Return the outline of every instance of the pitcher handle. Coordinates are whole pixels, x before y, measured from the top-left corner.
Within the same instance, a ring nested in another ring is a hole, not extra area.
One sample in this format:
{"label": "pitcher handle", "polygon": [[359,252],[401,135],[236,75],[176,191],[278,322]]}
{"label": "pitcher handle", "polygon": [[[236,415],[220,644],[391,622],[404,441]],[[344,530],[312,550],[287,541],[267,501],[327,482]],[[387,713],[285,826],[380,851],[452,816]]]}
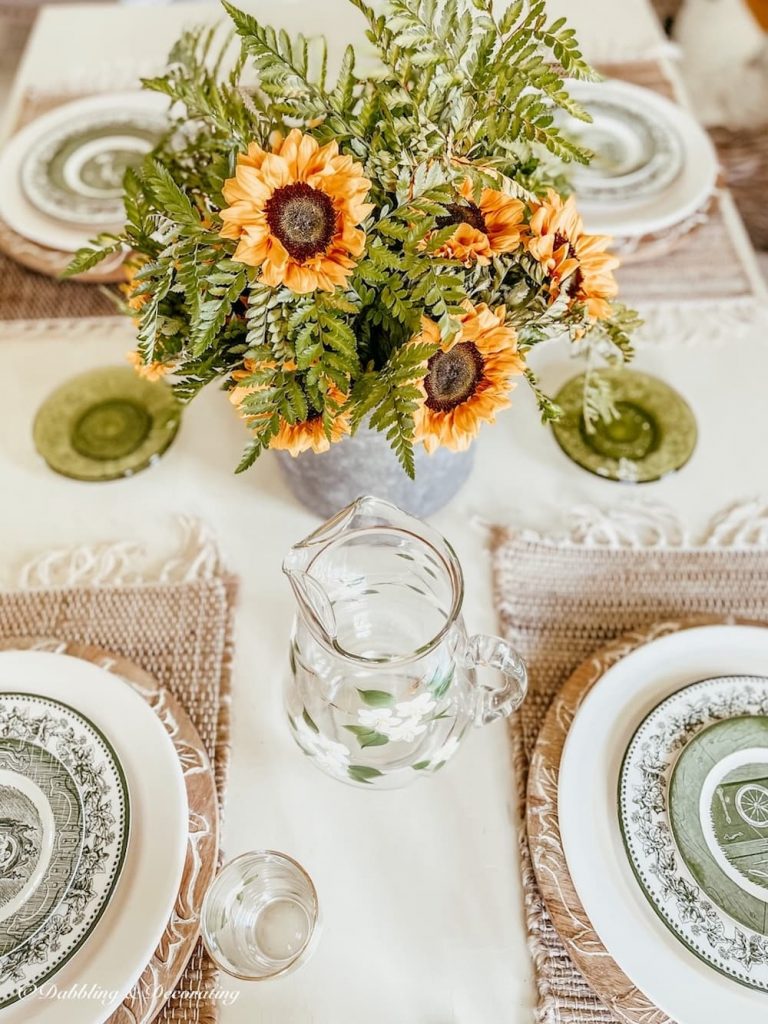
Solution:
{"label": "pitcher handle", "polygon": [[503,676],[501,685],[493,686],[486,683],[478,683],[478,704],[475,721],[480,726],[512,714],[522,703],[526,695],[528,687],[527,671],[524,660],[511,645],[499,637],[478,634],[471,637],[468,642],[465,656],[466,662],[470,668],[484,668],[496,670]]}

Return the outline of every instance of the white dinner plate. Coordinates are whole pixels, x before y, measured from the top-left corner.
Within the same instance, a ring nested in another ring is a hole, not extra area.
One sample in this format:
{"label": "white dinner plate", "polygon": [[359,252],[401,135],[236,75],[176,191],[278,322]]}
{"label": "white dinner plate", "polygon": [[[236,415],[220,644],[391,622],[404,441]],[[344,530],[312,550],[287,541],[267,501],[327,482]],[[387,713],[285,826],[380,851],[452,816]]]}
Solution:
{"label": "white dinner plate", "polygon": [[562,755],[558,797],[561,834],[570,874],[585,910],[606,949],[629,978],[654,1003],[679,1024],[723,1024],[726,1020],[745,1024],[764,1024],[768,1007],[767,994],[746,987],[718,973],[691,953],[667,928],[648,903],[635,878],[624,848],[617,811],[617,789],[622,760],[637,726],[659,702],[689,683],[720,675],[765,675],[768,667],[768,629],[743,626],[709,626],[680,631],[639,648],[608,670],[584,700],[573,722]]}
{"label": "white dinner plate", "polygon": [[62,131],[79,119],[84,123],[109,115],[134,113],[137,118],[156,118],[168,110],[169,99],[155,92],[135,92],[104,94],[75,101],[56,108],[29,123],[6,142],[0,152],[0,217],[17,233],[43,246],[66,252],[74,252],[101,231],[118,230],[123,226],[120,217],[114,224],[80,225],[65,222],[35,207],[26,194],[22,182],[22,171],[29,154],[37,152],[46,140],[59,137]]}
{"label": "white dinner plate", "polygon": [[[579,196],[578,180],[581,172],[573,166],[575,194],[587,231],[625,238],[634,238],[664,230],[683,221],[704,205],[716,185],[718,165],[715,149],[706,131],[686,109],[651,90],[624,82],[612,80],[605,82],[568,81],[568,92],[588,111],[594,99],[599,114],[600,105],[607,101],[615,107],[625,103],[628,112],[633,111],[658,127],[657,146],[666,138],[667,158],[673,167],[654,165],[656,178],[637,178],[638,190],[621,196],[601,197]],[[665,183],[660,192],[648,188],[656,181]]]}
{"label": "white dinner plate", "polygon": [[152,709],[124,681],[97,666],[70,656],[33,651],[0,651],[0,691],[27,693],[65,702],[88,718],[111,742],[125,773],[131,805],[131,828],[122,874],[102,917],[76,955],[38,991],[0,1012],[1,1024],[101,1024],[122,1001],[148,964],[166,927],[180,887],[188,835],[188,808],[182,771],[172,741]]}

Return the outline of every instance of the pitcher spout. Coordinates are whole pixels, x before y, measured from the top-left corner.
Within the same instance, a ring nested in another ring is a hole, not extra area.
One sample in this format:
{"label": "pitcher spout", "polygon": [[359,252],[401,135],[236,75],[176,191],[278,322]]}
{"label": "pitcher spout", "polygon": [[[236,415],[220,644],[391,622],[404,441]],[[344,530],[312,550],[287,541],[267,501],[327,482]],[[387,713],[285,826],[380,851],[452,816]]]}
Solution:
{"label": "pitcher spout", "polygon": [[453,551],[442,536],[430,527],[387,502],[373,496],[362,496],[292,547],[284,559],[283,570],[290,582],[303,620],[316,638],[338,652],[354,657],[364,639],[360,624],[372,608],[380,607],[381,587],[395,584],[404,573],[411,576],[412,590],[427,597],[431,592],[440,622],[434,622],[434,636],[448,628],[460,609],[463,590],[460,566]]}
{"label": "pitcher spout", "polygon": [[327,643],[332,644],[337,632],[336,621],[332,605],[326,592],[320,583],[306,571],[297,569],[288,565],[289,558],[283,564],[283,570],[290,583],[301,613],[314,634],[319,633]]}

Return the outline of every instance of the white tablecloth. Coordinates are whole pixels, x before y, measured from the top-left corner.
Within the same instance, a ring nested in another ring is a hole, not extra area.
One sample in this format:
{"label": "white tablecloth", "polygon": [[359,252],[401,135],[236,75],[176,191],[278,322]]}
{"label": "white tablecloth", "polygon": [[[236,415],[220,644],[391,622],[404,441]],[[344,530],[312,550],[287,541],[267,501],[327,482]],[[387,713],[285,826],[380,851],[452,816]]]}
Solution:
{"label": "white tablecloth", "polygon": [[[103,331],[20,331],[0,326],[0,578],[12,583],[16,566],[47,547],[120,539],[143,541],[156,554],[174,547],[174,514],[197,515],[215,530],[225,561],[243,580],[236,641],[233,758],[223,839],[228,856],[257,846],[284,849],[304,863],[316,881],[324,909],[324,932],[315,957],[302,971],[277,982],[255,985],[225,981],[237,1000],[222,1009],[222,1024],[515,1024],[531,1019],[535,996],[522,915],[513,814],[513,786],[504,724],[473,733],[461,754],[435,779],[395,793],[362,792],[328,780],[300,755],[288,735],[281,713],[280,682],[286,662],[292,598],[279,570],[284,551],[316,523],[292,501],[269,456],[246,476],[232,476],[245,436],[226,401],[213,389],[188,409],[178,441],[156,467],[132,480],[94,486],[68,481],[47,471],[34,452],[30,430],[33,412],[51,389],[73,373],[118,360],[134,345],[130,323],[117,322]],[[698,416],[701,444],[685,471],[632,496],[669,503],[693,528],[731,500],[767,489],[768,348],[761,328],[728,343],[711,342],[704,322],[696,345],[647,345],[638,353],[637,366],[666,378],[689,398]],[[458,549],[467,577],[466,617],[472,630],[495,628],[484,520],[547,526],[576,503],[613,504],[628,493],[572,467],[539,423],[531,396],[521,387],[511,410],[480,438],[476,472],[457,500],[434,520]],[[133,73],[156,66],[183,23],[212,16],[208,7],[147,8],[92,6],[49,8],[41,15],[15,91],[81,83],[123,84]],[[559,0],[551,6],[569,13],[593,58],[627,57],[658,49],[662,40],[645,0]],[[362,22],[343,0],[250,0],[249,7],[291,28],[324,29],[338,45],[360,32]],[[563,348],[553,344],[535,355],[545,385],[552,391],[576,369]]]}

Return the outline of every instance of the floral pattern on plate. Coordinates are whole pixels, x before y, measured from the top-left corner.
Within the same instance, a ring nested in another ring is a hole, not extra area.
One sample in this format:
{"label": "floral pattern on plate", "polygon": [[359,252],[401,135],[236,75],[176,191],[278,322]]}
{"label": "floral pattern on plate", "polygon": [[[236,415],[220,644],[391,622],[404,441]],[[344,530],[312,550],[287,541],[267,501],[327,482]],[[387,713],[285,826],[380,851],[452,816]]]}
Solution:
{"label": "floral pattern on plate", "polygon": [[[127,785],[119,760],[103,734],[81,714],[58,701],[21,693],[0,693],[0,739],[20,741],[42,747],[68,771],[79,792],[83,810],[82,846],[74,875],[64,895],[35,932],[0,958],[0,1007],[12,1004],[48,979],[70,959],[92,931],[108,903],[121,872],[127,845],[130,817]],[[9,819],[6,840],[26,838],[25,873],[31,882],[54,825],[45,794],[25,776],[5,768],[0,793],[4,818]],[[9,857],[13,852],[0,835],[0,844]]]}
{"label": "floral pattern on plate", "polygon": [[[717,901],[692,873],[675,838],[675,832],[692,824],[700,825],[703,833],[711,830],[713,800],[693,800],[691,813],[697,819],[694,823],[676,819],[674,830],[670,818],[670,784],[680,756],[713,724],[768,715],[768,679],[744,676],[710,679],[682,688],[657,706],[641,723],[626,751],[619,781],[619,820],[630,864],[649,903],[674,934],[700,959],[742,984],[768,992],[768,939],[765,934],[736,920]],[[730,778],[726,764],[724,781]]]}

